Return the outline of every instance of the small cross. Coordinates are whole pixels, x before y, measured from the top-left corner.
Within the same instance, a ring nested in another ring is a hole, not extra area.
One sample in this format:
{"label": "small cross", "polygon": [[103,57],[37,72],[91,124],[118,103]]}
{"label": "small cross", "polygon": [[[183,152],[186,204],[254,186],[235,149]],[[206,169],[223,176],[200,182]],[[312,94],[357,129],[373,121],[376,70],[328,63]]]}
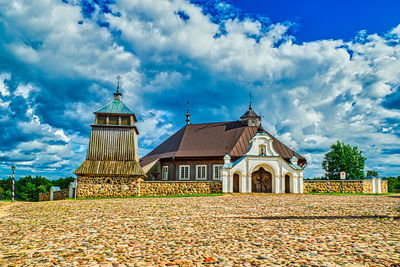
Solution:
{"label": "small cross", "polygon": [[116,78],[117,78],[117,93],[119,93],[119,89],[120,85],[121,76],[118,74]]}

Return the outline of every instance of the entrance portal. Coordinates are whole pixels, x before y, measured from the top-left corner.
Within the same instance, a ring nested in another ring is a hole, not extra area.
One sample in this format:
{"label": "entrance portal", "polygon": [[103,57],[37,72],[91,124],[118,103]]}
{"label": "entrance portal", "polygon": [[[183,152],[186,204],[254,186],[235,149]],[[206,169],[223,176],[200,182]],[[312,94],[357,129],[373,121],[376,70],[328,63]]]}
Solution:
{"label": "entrance portal", "polygon": [[290,193],[290,177],[289,175],[285,175],[285,193]]}
{"label": "entrance portal", "polygon": [[272,193],[272,174],[261,167],[260,169],[252,173],[252,192],[255,193]]}
{"label": "entrance portal", "polygon": [[233,177],[233,192],[235,193],[239,193],[239,176],[238,174],[234,174]]}

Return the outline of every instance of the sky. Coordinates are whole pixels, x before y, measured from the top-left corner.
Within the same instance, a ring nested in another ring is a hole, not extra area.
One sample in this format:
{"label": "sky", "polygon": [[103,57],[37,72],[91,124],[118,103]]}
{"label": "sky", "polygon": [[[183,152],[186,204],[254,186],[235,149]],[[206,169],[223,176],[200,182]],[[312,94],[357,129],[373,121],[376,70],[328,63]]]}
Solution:
{"label": "sky", "polygon": [[247,110],[249,92],[253,95],[253,109],[263,115],[262,126],[287,145],[307,158],[308,164],[304,176],[308,178],[324,175],[320,165],[324,155],[337,140],[358,147],[367,158],[365,170],[377,170],[381,176],[400,175],[400,26],[400,1],[292,1],[150,0],[35,0],[0,0],[0,178],[10,175],[12,163],[17,166],[16,176],[43,175],[50,178],[72,176],[75,169],[84,161],[95,111],[112,100],[118,73],[122,78],[123,102],[137,114],[139,133],[139,155],[143,156],[185,125],[186,101],[190,101],[191,122],[198,123],[237,120]]}

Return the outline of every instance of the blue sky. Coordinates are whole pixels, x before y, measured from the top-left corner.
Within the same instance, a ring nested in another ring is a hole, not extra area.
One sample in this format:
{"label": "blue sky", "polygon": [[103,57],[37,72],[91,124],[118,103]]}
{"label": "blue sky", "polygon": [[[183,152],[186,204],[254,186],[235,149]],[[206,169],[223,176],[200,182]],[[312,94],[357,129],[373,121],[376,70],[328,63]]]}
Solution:
{"label": "blue sky", "polygon": [[191,100],[192,123],[237,120],[247,109],[249,92],[254,95],[253,105],[256,111],[264,115],[263,124],[264,128],[308,159],[305,177],[322,176],[321,160],[331,144],[339,140],[359,147],[367,158],[366,169],[373,169],[386,176],[400,174],[400,17],[394,12],[400,8],[398,1],[342,1],[254,1],[233,1],[177,0],[173,1],[157,0],[140,1],[70,0],[0,1],[0,130],[0,177],[9,175],[12,162],[17,165],[17,175],[44,175],[49,177],[70,176],[84,159],[95,110],[112,100],[117,74],[122,76],[123,100],[138,116],[140,155],[144,155],[185,124],[186,100]]}

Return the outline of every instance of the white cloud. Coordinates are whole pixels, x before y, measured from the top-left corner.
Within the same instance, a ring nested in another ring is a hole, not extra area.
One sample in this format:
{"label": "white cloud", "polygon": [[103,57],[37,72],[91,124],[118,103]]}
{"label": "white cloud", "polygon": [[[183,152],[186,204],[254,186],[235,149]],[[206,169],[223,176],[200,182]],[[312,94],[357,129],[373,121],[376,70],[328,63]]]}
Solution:
{"label": "white cloud", "polygon": [[[394,161],[398,157],[382,155],[382,150],[397,148],[400,141],[399,125],[400,111],[396,109],[388,109],[384,104],[386,97],[399,92],[400,78],[400,45],[392,44],[388,40],[400,42],[400,25],[381,36],[360,32],[350,43],[339,40],[322,40],[300,44],[295,43],[293,37],[287,34],[290,24],[275,23],[263,30],[261,23],[255,19],[230,19],[223,22],[226,33],[220,32],[220,26],[212,22],[209,16],[203,14],[201,8],[182,0],[170,1],[151,0],[147,1],[120,0],[110,8],[122,16],[94,13],[92,19],[82,17],[80,7],[47,0],[39,0],[34,3],[30,1],[9,1],[0,4],[4,17],[0,20],[7,30],[7,35],[16,37],[4,46],[11,56],[47,76],[62,77],[73,80],[82,79],[93,85],[86,90],[95,97],[77,100],[59,113],[63,118],[78,121],[85,128],[93,119],[94,102],[100,107],[109,97],[108,89],[104,85],[115,84],[115,76],[118,72],[123,78],[124,102],[143,118],[138,124],[141,146],[147,148],[158,145],[161,138],[173,133],[173,129],[180,128],[172,122],[173,112],[150,104],[143,95],[165,98],[173,91],[183,96],[205,84],[211,87],[196,94],[211,102],[206,92],[219,92],[223,90],[224,103],[219,103],[211,108],[197,109],[202,114],[209,113],[214,116],[221,112],[219,120],[238,119],[233,117],[233,110],[247,101],[247,93],[243,92],[244,99],[237,98],[240,93],[229,92],[230,86],[255,93],[254,108],[265,116],[263,126],[291,147],[304,154],[309,160],[307,171],[311,176],[323,174],[320,164],[324,152],[337,139],[360,147],[369,158],[368,167],[375,168]],[[31,121],[17,124],[26,135],[39,132],[44,140],[70,141],[80,152],[87,142],[87,138],[41,121],[33,105],[30,113]],[[36,90],[33,82],[26,81],[18,87],[15,93],[29,99],[34,91],[51,89],[44,87]],[[10,92],[3,82],[11,78],[9,72],[0,74],[0,93],[2,97],[10,96]],[[49,149],[56,154],[41,157],[42,162],[56,160],[57,153],[63,153],[61,146]],[[97,19],[103,19],[110,23],[110,29],[96,25]],[[181,10],[190,17],[187,21],[182,20],[177,14]],[[11,103],[1,100],[0,107],[6,107]],[[400,171],[400,165],[395,165],[390,172]],[[68,159],[60,157],[63,166]],[[60,164],[52,163],[51,167],[58,168]],[[60,89],[59,95],[68,95]],[[220,88],[220,83],[227,87]]]}
{"label": "white cloud", "polygon": [[5,85],[5,80],[9,80],[11,77],[10,73],[0,73],[0,93],[2,97],[9,96],[10,94],[9,90],[8,89],[6,83]]}

